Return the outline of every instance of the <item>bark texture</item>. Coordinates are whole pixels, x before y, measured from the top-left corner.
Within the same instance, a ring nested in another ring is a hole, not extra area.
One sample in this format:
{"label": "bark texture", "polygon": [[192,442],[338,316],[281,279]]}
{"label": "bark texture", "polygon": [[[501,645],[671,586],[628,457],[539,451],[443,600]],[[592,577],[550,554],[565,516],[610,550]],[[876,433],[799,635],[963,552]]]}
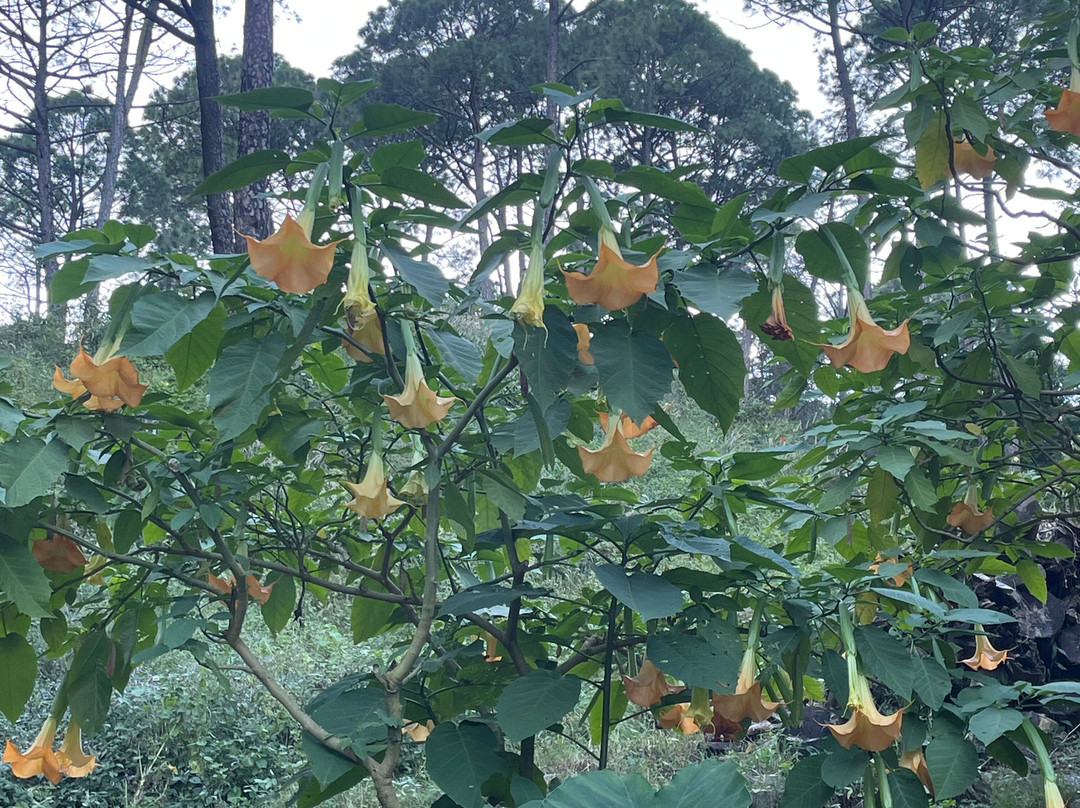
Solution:
{"label": "bark texture", "polygon": [[[245,92],[271,86],[273,73],[273,0],[246,0],[242,58],[241,91]],[[264,195],[268,187],[268,180],[264,179],[234,191],[233,225],[236,231],[262,239],[270,235],[272,227],[269,205]],[[238,157],[269,148],[269,116],[266,110],[240,112],[238,131]],[[236,250],[243,250],[244,241],[237,235]]]}

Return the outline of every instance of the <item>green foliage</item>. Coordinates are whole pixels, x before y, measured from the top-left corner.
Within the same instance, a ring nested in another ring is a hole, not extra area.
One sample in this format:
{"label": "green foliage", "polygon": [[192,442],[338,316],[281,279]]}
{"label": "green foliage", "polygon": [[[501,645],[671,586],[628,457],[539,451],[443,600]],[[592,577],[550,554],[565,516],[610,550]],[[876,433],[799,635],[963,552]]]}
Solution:
{"label": "green foliage", "polygon": [[[926,132],[937,125],[999,151],[1004,195],[1024,183],[1016,166],[1060,145],[1027,115],[1005,116],[983,82],[1017,99],[1044,91],[996,78],[1010,64],[978,49],[945,52],[928,25],[888,39],[901,64],[919,65],[880,105],[903,113],[903,142],[858,137],[785,160],[772,196],[742,187],[732,203],[711,178],[656,155],[697,145],[717,112],[681,125],[656,107],[548,85],[533,97],[508,94],[506,80],[527,74],[535,49],[501,50],[475,88],[466,152],[450,121],[378,96],[422,84],[426,69],[473,78],[482,46],[540,32],[530,3],[412,0],[379,11],[364,35],[387,55],[378,92],[363,80],[244,94],[230,103],[295,115],[324,141],[281,145],[290,179],[315,168],[300,220],[316,245],[351,236],[356,249],[329,249],[329,275],[300,238],[281,231],[281,255],[208,257],[166,252],[170,238],[116,225],[43,248],[70,256],[65,295],[92,285],[112,296],[97,369],[74,363],[86,393],[2,405],[0,591],[7,676],[0,709],[17,716],[38,671],[27,652],[38,633],[59,664],[54,711],[107,738],[115,702],[141,687],[140,668],[181,652],[212,672],[240,663],[301,728],[297,803],[315,806],[369,780],[385,806],[425,733],[426,770],[446,806],[681,805],[750,804],[744,779],[728,761],[686,766],[663,785],[610,770],[612,738],[634,701],[656,719],[683,718],[680,728],[737,734],[764,711],[796,731],[806,702],[831,696],[841,720],[818,751],[792,764],[780,805],[819,808],[847,788],[906,807],[929,804],[920,780],[896,765],[898,752],[923,749],[938,800],[958,798],[977,778],[980,744],[1019,767],[1024,743],[1050,778],[1049,754],[1024,711],[1080,700],[1080,685],[1012,682],[956,665],[979,634],[975,659],[998,668],[985,639],[1017,622],[969,587],[972,576],[1012,575],[1037,604],[1052,594],[1048,562],[1071,553],[1036,529],[1068,517],[1077,493],[1074,259],[1080,252],[1072,210],[1009,258],[967,235],[982,219],[927,174]],[[357,655],[315,684],[294,681],[294,660],[262,653],[320,602],[346,598],[338,642],[375,640],[386,645],[377,660]],[[725,45],[718,34],[674,36],[699,18],[680,2],[671,13],[669,41],[637,49],[659,73]],[[803,400],[829,416],[787,445],[767,445],[779,430],[745,393],[777,382],[779,404]],[[446,170],[454,154],[516,167],[493,195],[473,173],[473,211],[429,167],[429,146]],[[603,32],[582,24],[575,41],[621,54],[651,5],[626,2],[594,7]],[[590,751],[602,768],[550,790],[537,748],[569,736]],[[468,272],[443,274],[434,233],[490,227]],[[518,301],[479,294],[487,273],[535,244]],[[733,314],[780,342],[768,380],[748,379],[746,355],[767,349],[734,332]],[[618,286],[629,302],[611,312],[573,299],[556,266],[585,284]],[[234,772],[201,759],[200,784],[252,783],[257,755]],[[322,186],[325,172],[340,172],[348,192],[332,199]],[[144,394],[125,350],[156,372]],[[243,163],[214,182],[237,182],[256,167]],[[687,688],[644,682],[655,668]],[[1041,33],[1025,45],[1046,54],[1055,40]],[[829,332],[828,363],[809,350]],[[736,704],[739,728],[715,724]],[[200,705],[186,692],[174,701],[178,712]],[[540,99],[552,99],[558,114],[538,116]],[[888,251],[880,282],[871,256]]]}

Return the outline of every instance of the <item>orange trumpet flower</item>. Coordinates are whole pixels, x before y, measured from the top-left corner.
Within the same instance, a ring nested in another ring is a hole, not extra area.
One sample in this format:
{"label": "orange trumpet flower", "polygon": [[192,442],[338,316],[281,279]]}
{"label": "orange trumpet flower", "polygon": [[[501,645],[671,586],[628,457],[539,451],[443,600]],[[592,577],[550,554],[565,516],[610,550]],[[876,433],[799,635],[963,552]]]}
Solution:
{"label": "orange trumpet flower", "polygon": [[382,518],[393,513],[407,503],[391,495],[389,491],[382,457],[374,451],[370,456],[368,468],[361,483],[344,482],[341,484],[352,493],[355,499],[345,506],[363,517],[377,519]]}
{"label": "orange trumpet flower", "polygon": [[325,282],[332,268],[335,248],[343,239],[320,246],[312,244],[310,237],[314,217],[301,214],[302,223],[287,215],[278,231],[262,240],[240,233],[247,243],[249,261],[256,274],[275,282],[281,291],[289,293],[308,293]]}
{"label": "orange trumpet flower", "polygon": [[920,746],[920,748],[903,752],[899,760],[899,766],[908,769],[916,774],[919,779],[932,796],[934,793],[934,788],[930,776],[923,750]]}
{"label": "orange trumpet flower", "polygon": [[772,715],[781,703],[763,700],[762,695],[762,683],[756,679],[756,650],[748,647],[743,656],[734,694],[713,694],[712,701],[714,714],[733,723],[740,723],[746,718],[750,718],[754,721],[764,721]]}
{"label": "orange trumpet flower", "polygon": [[894,353],[906,354],[910,346],[910,336],[908,330],[908,319],[895,329],[887,330],[878,325],[871,315],[862,296],[856,289],[849,287],[850,332],[846,340],[838,345],[814,343],[823,349],[833,366],[837,368],[848,365],[861,372],[874,372],[884,369]]}
{"label": "orange trumpet flower", "polygon": [[981,625],[976,625],[977,633],[975,641],[975,651],[971,657],[959,661],[973,670],[996,670],[1008,657],[1009,650],[999,650],[993,647],[989,639],[985,634]]}
{"label": "orange trumpet flower", "polygon": [[849,660],[849,704],[853,709],[852,715],[846,723],[837,725],[829,724],[825,725],[841,745],[846,748],[856,746],[864,750],[874,752],[881,751],[892,745],[898,738],[901,731],[903,708],[890,715],[881,714],[875,704],[866,679],[861,673],[852,674],[853,663]]}
{"label": "orange trumpet flower", "polygon": [[390,417],[406,428],[423,429],[445,417],[457,398],[439,396],[429,387],[424,377],[419,358],[414,351],[409,350],[406,362],[406,373],[403,392],[395,397],[384,393],[383,397],[388,406]]}
{"label": "orange trumpet flower", "polygon": [[81,737],[81,728],[75,720],[71,719],[61,745],[56,754],[63,775],[72,778],[81,778],[93,771],[97,764],[96,755],[87,755],[82,748]]}
{"label": "orange trumpet flower", "polygon": [[782,293],[783,288],[781,284],[775,284],[772,288],[772,312],[765,322],[760,325],[761,330],[777,341],[784,341],[793,339],[794,335],[787,322]]}
{"label": "orange trumpet flower", "polygon": [[607,426],[605,443],[597,450],[588,450],[581,444],[577,448],[585,473],[595,475],[601,482],[623,482],[630,478],[643,476],[650,466],[654,448],[642,453],[636,452],[630,447],[626,436],[622,433],[621,423]]}
{"label": "orange trumpet flower", "polygon": [[578,358],[581,363],[585,365],[594,365],[594,359],[589,350],[591,339],[591,335],[588,325],[583,323],[574,323],[573,326],[577,334],[577,348]]}
{"label": "orange trumpet flower", "polygon": [[990,176],[993,172],[997,157],[991,148],[987,147],[985,154],[979,154],[975,149],[972,144],[965,140],[954,143],[953,162],[957,172],[962,174],[966,173],[977,179],[983,179]]}
{"label": "orange trumpet flower", "polygon": [[569,295],[575,303],[584,304],[595,303],[610,311],[623,309],[635,303],[644,295],[655,291],[658,283],[657,251],[644,266],[633,265],[624,259],[613,231],[608,226],[602,226],[599,235],[599,252],[597,261],[590,274],[563,271]]}
{"label": "orange trumpet flower", "polygon": [[646,659],[643,663],[637,675],[632,677],[622,673],[622,679],[628,700],[636,705],[647,708],[660,701],[664,696],[679,693],[685,689],[685,685],[673,685],[668,682],[662,671],[655,666],[651,661]]}
{"label": "orange trumpet flower", "polygon": [[138,373],[131,362],[124,356],[112,356],[112,351],[106,351],[107,355],[91,358],[80,345],[78,353],[69,366],[69,371],[75,379],[68,380],[59,367],[55,367],[52,383],[54,388],[77,399],[89,391],[91,397],[83,404],[86,409],[109,412],[114,411],[124,405],[137,407],[148,387],[139,383]]}
{"label": "orange trumpet flower", "polygon": [[987,508],[984,512],[978,508],[977,492],[974,486],[969,486],[963,501],[955,503],[945,521],[951,526],[960,528],[964,532],[970,535],[976,534],[987,528],[995,520],[993,508]]}
{"label": "orange trumpet flower", "polygon": [[[639,425],[632,420],[629,416],[624,413],[620,413],[619,426],[623,434],[628,440],[638,437],[647,433],[660,424],[651,416],[647,416]],[[598,413],[600,425],[606,432],[608,427],[609,413],[602,411]]]}
{"label": "orange trumpet flower", "polygon": [[50,533],[46,538],[36,540],[32,543],[31,550],[32,555],[43,568],[50,571],[64,573],[69,573],[86,565],[87,560],[78,545],[71,539],[60,534]]}
{"label": "orange trumpet flower", "polygon": [[11,764],[13,774],[19,779],[27,779],[41,774],[55,785],[59,783],[61,776],[61,765],[52,748],[57,727],[56,719],[49,717],[43,724],[39,733],[25,754],[20,752],[11,741],[7,740],[2,758],[3,762]]}
{"label": "orange trumpet flower", "polygon": [[1048,124],[1052,129],[1080,136],[1080,72],[1073,68],[1071,72],[1070,86],[1063,89],[1056,109],[1045,109],[1044,114]]}

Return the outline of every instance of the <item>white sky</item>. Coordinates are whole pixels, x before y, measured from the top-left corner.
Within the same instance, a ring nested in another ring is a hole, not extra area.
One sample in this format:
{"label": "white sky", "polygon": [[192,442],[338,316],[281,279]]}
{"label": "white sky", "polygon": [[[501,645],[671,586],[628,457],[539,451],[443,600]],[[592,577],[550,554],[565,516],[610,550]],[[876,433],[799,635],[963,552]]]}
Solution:
{"label": "white sky", "polygon": [[[795,23],[780,27],[767,22],[761,15],[750,17],[743,12],[742,0],[694,0],[695,4],[709,15],[729,37],[745,43],[760,66],[775,73],[792,84],[798,95],[799,105],[815,114],[822,112],[827,105],[817,86],[819,71],[812,33]],[[357,33],[373,10],[385,4],[385,0],[299,0],[289,12],[278,9],[275,22],[275,50],[283,55],[290,63],[319,77],[329,75],[331,61],[354,50],[358,42]],[[221,54],[239,53],[242,36],[243,2],[237,2],[219,19],[217,32]]]}

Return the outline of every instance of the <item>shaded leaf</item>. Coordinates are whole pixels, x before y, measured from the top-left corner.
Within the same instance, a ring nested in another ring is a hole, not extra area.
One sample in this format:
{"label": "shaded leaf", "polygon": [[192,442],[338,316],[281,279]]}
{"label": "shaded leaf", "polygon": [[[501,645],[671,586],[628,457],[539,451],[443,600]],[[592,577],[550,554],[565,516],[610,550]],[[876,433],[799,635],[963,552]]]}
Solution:
{"label": "shaded leaf", "polygon": [[426,741],[427,770],[433,781],[462,808],[483,808],[485,801],[480,790],[484,783],[494,775],[504,773],[509,777],[508,763],[496,753],[499,743],[493,731],[486,725],[465,720],[460,725],[449,722],[438,724]]}
{"label": "shaded leaf", "polygon": [[639,423],[652,413],[658,403],[670,392],[672,377],[672,364],[670,355],[662,342],[650,334],[632,331],[624,319],[596,326],[590,345],[590,352],[594,358],[600,385],[614,410],[622,410]]}
{"label": "shaded leaf", "polygon": [[693,317],[681,317],[664,332],[664,343],[678,364],[678,374],[687,392],[701,408],[715,416],[723,430],[728,430],[738,411],[743,392],[746,369],[741,346],[732,332],[717,318],[707,315]]}
{"label": "shaded leaf", "polygon": [[932,740],[924,752],[930,776],[935,788],[935,798],[940,801],[957,797],[969,788],[974,782],[978,774],[978,754],[973,744],[957,734],[947,734]]}
{"label": "shaded leaf", "polygon": [[17,507],[28,503],[38,497],[49,493],[68,464],[68,447],[57,439],[48,443],[37,437],[17,437],[0,445],[0,485],[5,489],[3,503],[9,507]]}
{"label": "shaded leaf", "polygon": [[594,571],[601,584],[622,603],[635,611],[645,620],[649,620],[672,616],[681,609],[684,601],[682,590],[658,576],[636,571],[627,574],[622,567],[614,564],[603,564],[596,566]]}
{"label": "shaded leaf", "polygon": [[512,681],[501,693],[496,704],[498,720],[508,740],[517,744],[559,721],[577,705],[581,689],[581,679],[575,676],[562,676],[552,670],[540,670],[533,671]]}
{"label": "shaded leaf", "polygon": [[[0,639],[0,669],[4,672],[0,679],[0,709],[13,725],[20,716],[34,688],[38,669],[36,652],[21,634],[11,632]],[[0,554],[5,550],[0,544]]]}

